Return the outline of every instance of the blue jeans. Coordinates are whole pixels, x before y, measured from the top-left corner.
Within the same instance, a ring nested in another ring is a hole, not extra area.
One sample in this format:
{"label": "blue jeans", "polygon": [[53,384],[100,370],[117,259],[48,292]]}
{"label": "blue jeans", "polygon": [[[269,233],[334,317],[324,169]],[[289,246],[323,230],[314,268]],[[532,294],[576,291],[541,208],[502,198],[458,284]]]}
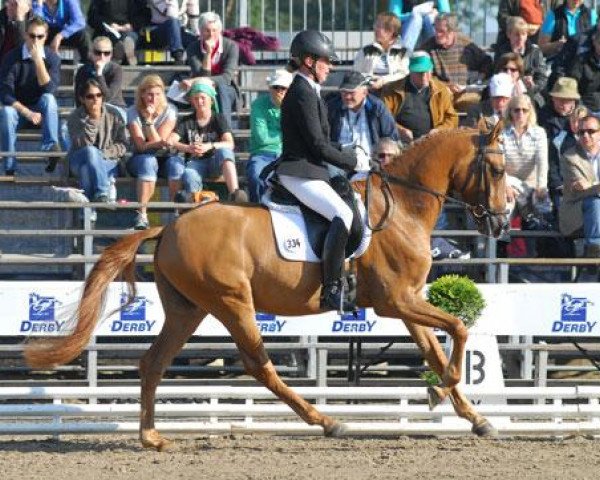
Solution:
{"label": "blue jeans", "polygon": [[[53,94],[43,94],[35,105],[26,106],[31,110],[42,114],[42,136],[41,151],[48,151],[58,144],[58,134],[59,124],[58,109],[56,99]],[[3,151],[16,152],[17,131],[25,125],[30,125],[30,122],[20,115],[15,108],[8,106],[4,106],[0,111],[0,149]],[[5,157],[5,171],[11,170],[15,170],[17,166],[17,162],[15,157]]]}
{"label": "blue jeans", "polygon": [[188,162],[182,176],[183,187],[188,194],[201,191],[203,188],[203,180],[206,178],[218,178],[221,174],[222,168],[224,161],[235,161],[234,151],[228,149],[217,149],[212,157],[204,159],[193,159]]}
{"label": "blue jeans", "polygon": [[230,124],[232,119],[232,112],[235,104],[237,100],[237,92],[235,88],[230,84],[222,81],[216,81],[215,86],[217,94],[217,98],[220,108],[221,113],[225,116]]}
{"label": "blue jeans", "polygon": [[583,223],[584,243],[587,245],[600,245],[600,197],[594,196],[584,198],[582,203],[583,219]]}
{"label": "blue jeans", "polygon": [[114,160],[106,159],[98,148],[91,146],[87,146],[71,152],[68,155],[69,166],[70,170],[73,175],[78,177],[82,188],[87,198],[92,200],[101,195],[109,195],[110,179],[116,177],[118,173],[118,162]]}
{"label": "blue jeans", "polygon": [[407,20],[401,24],[401,37],[403,46],[410,52],[414,51],[419,44],[419,39],[421,38],[423,42],[431,37],[435,34],[433,25],[428,15],[424,15],[411,13]]}
{"label": "blue jeans", "polygon": [[192,41],[197,39],[196,37],[182,30],[180,20],[173,18],[169,18],[161,24],[152,24],[150,27],[150,45],[168,48],[170,52],[181,51]]}
{"label": "blue jeans", "polygon": [[[127,171],[134,177],[142,181],[156,181],[159,175],[159,159],[155,153],[139,153],[132,156],[128,161],[126,165]],[[180,161],[177,156],[171,156],[166,158],[166,176],[170,179],[177,179],[182,175],[175,172]]]}
{"label": "blue jeans", "polygon": [[259,202],[266,189],[266,184],[259,177],[264,168],[275,160],[279,156],[273,153],[262,153],[260,154],[252,155],[246,165],[245,173],[248,184],[249,196],[251,202]]}

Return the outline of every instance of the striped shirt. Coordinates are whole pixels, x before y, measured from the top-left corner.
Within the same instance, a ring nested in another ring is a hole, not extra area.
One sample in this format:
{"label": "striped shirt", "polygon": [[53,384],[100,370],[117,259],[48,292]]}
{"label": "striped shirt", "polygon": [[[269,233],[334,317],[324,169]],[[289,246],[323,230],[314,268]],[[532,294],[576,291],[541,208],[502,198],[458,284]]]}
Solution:
{"label": "striped shirt", "polygon": [[513,176],[524,182],[531,188],[547,188],[548,166],[548,144],[546,132],[543,128],[537,125],[530,127],[519,137],[511,124],[503,130],[503,137],[502,148],[505,156],[506,170],[507,175]]}

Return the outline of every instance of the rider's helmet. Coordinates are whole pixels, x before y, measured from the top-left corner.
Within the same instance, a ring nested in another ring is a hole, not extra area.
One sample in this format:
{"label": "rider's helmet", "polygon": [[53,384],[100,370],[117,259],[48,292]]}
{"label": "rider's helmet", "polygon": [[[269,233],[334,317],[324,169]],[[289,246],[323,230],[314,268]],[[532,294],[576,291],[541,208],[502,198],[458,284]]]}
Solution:
{"label": "rider's helmet", "polygon": [[310,56],[314,58],[326,58],[332,61],[337,61],[338,57],[335,52],[332,42],[327,36],[320,32],[315,30],[303,30],[296,35],[292,41],[290,48],[290,60],[298,66],[302,63],[303,58]]}

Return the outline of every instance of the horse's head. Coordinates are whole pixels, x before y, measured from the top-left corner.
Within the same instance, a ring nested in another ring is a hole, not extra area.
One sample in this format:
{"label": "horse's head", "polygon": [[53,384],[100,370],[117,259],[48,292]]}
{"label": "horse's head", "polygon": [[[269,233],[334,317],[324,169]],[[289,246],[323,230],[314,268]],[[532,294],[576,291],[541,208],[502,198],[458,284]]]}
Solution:
{"label": "horse's head", "polygon": [[481,133],[476,138],[475,155],[464,162],[465,167],[462,172],[457,172],[455,187],[462,184],[460,190],[465,201],[472,205],[470,210],[476,220],[478,232],[486,235],[497,237],[508,228],[506,209],[506,182],[504,157],[500,147],[500,133],[502,129],[502,122],[499,122],[490,133]]}

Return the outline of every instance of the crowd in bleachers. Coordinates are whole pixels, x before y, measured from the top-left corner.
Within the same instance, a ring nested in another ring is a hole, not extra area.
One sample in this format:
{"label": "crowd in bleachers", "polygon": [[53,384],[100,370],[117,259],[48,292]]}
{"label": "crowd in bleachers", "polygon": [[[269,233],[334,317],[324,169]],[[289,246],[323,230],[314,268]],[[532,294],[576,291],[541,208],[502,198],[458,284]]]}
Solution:
{"label": "crowd in bleachers", "polygon": [[[41,128],[41,151],[66,151],[68,167],[91,202],[114,202],[114,177],[125,171],[136,178],[137,199],[143,206],[151,200],[158,177],[167,178],[170,200],[185,202],[203,199],[206,180],[222,176],[231,200],[242,202],[248,200],[236,169],[232,115],[241,101],[236,77],[239,60],[239,44],[223,35],[222,19],[215,12],[200,12],[194,0],[91,0],[86,19],[78,0],[5,0],[0,19],[0,151],[16,152],[17,131],[24,126]],[[378,14],[373,25],[374,41],[358,49],[353,65],[335,92],[325,93],[332,141],[342,148],[359,147],[373,158],[404,147],[423,136],[462,125],[491,130],[501,119],[508,178],[507,197],[516,224],[536,215],[547,215],[567,236],[582,231],[588,255],[597,256],[600,251],[600,209],[597,191],[600,180],[600,40],[597,12],[580,0],[552,1],[547,11],[539,0],[500,0],[498,15],[499,35],[491,50],[483,48],[463,33],[447,1],[428,2],[389,0],[389,11]],[[280,104],[293,78],[289,71],[274,68],[266,83],[267,92],[250,105],[250,158],[246,168],[247,192],[251,201],[258,201],[266,188],[259,173],[281,154]],[[167,97],[165,84],[159,75],[147,75],[138,86],[132,106],[123,97],[123,65],[136,65],[143,49],[169,52],[173,64],[190,66],[190,75],[177,79],[181,94],[175,104]],[[79,64],[75,77],[75,107],[61,130],[56,94],[60,81],[61,56],[64,47],[75,49]],[[465,258],[469,255],[451,241],[436,239],[431,249],[436,258]],[[17,156],[6,156],[2,165],[7,176],[18,174]],[[140,208],[133,227],[145,229],[149,224],[145,206]],[[580,214],[565,221],[562,212],[574,209]],[[57,156],[49,156],[47,171],[54,170]],[[442,214],[436,228],[446,228],[449,220]]]}

